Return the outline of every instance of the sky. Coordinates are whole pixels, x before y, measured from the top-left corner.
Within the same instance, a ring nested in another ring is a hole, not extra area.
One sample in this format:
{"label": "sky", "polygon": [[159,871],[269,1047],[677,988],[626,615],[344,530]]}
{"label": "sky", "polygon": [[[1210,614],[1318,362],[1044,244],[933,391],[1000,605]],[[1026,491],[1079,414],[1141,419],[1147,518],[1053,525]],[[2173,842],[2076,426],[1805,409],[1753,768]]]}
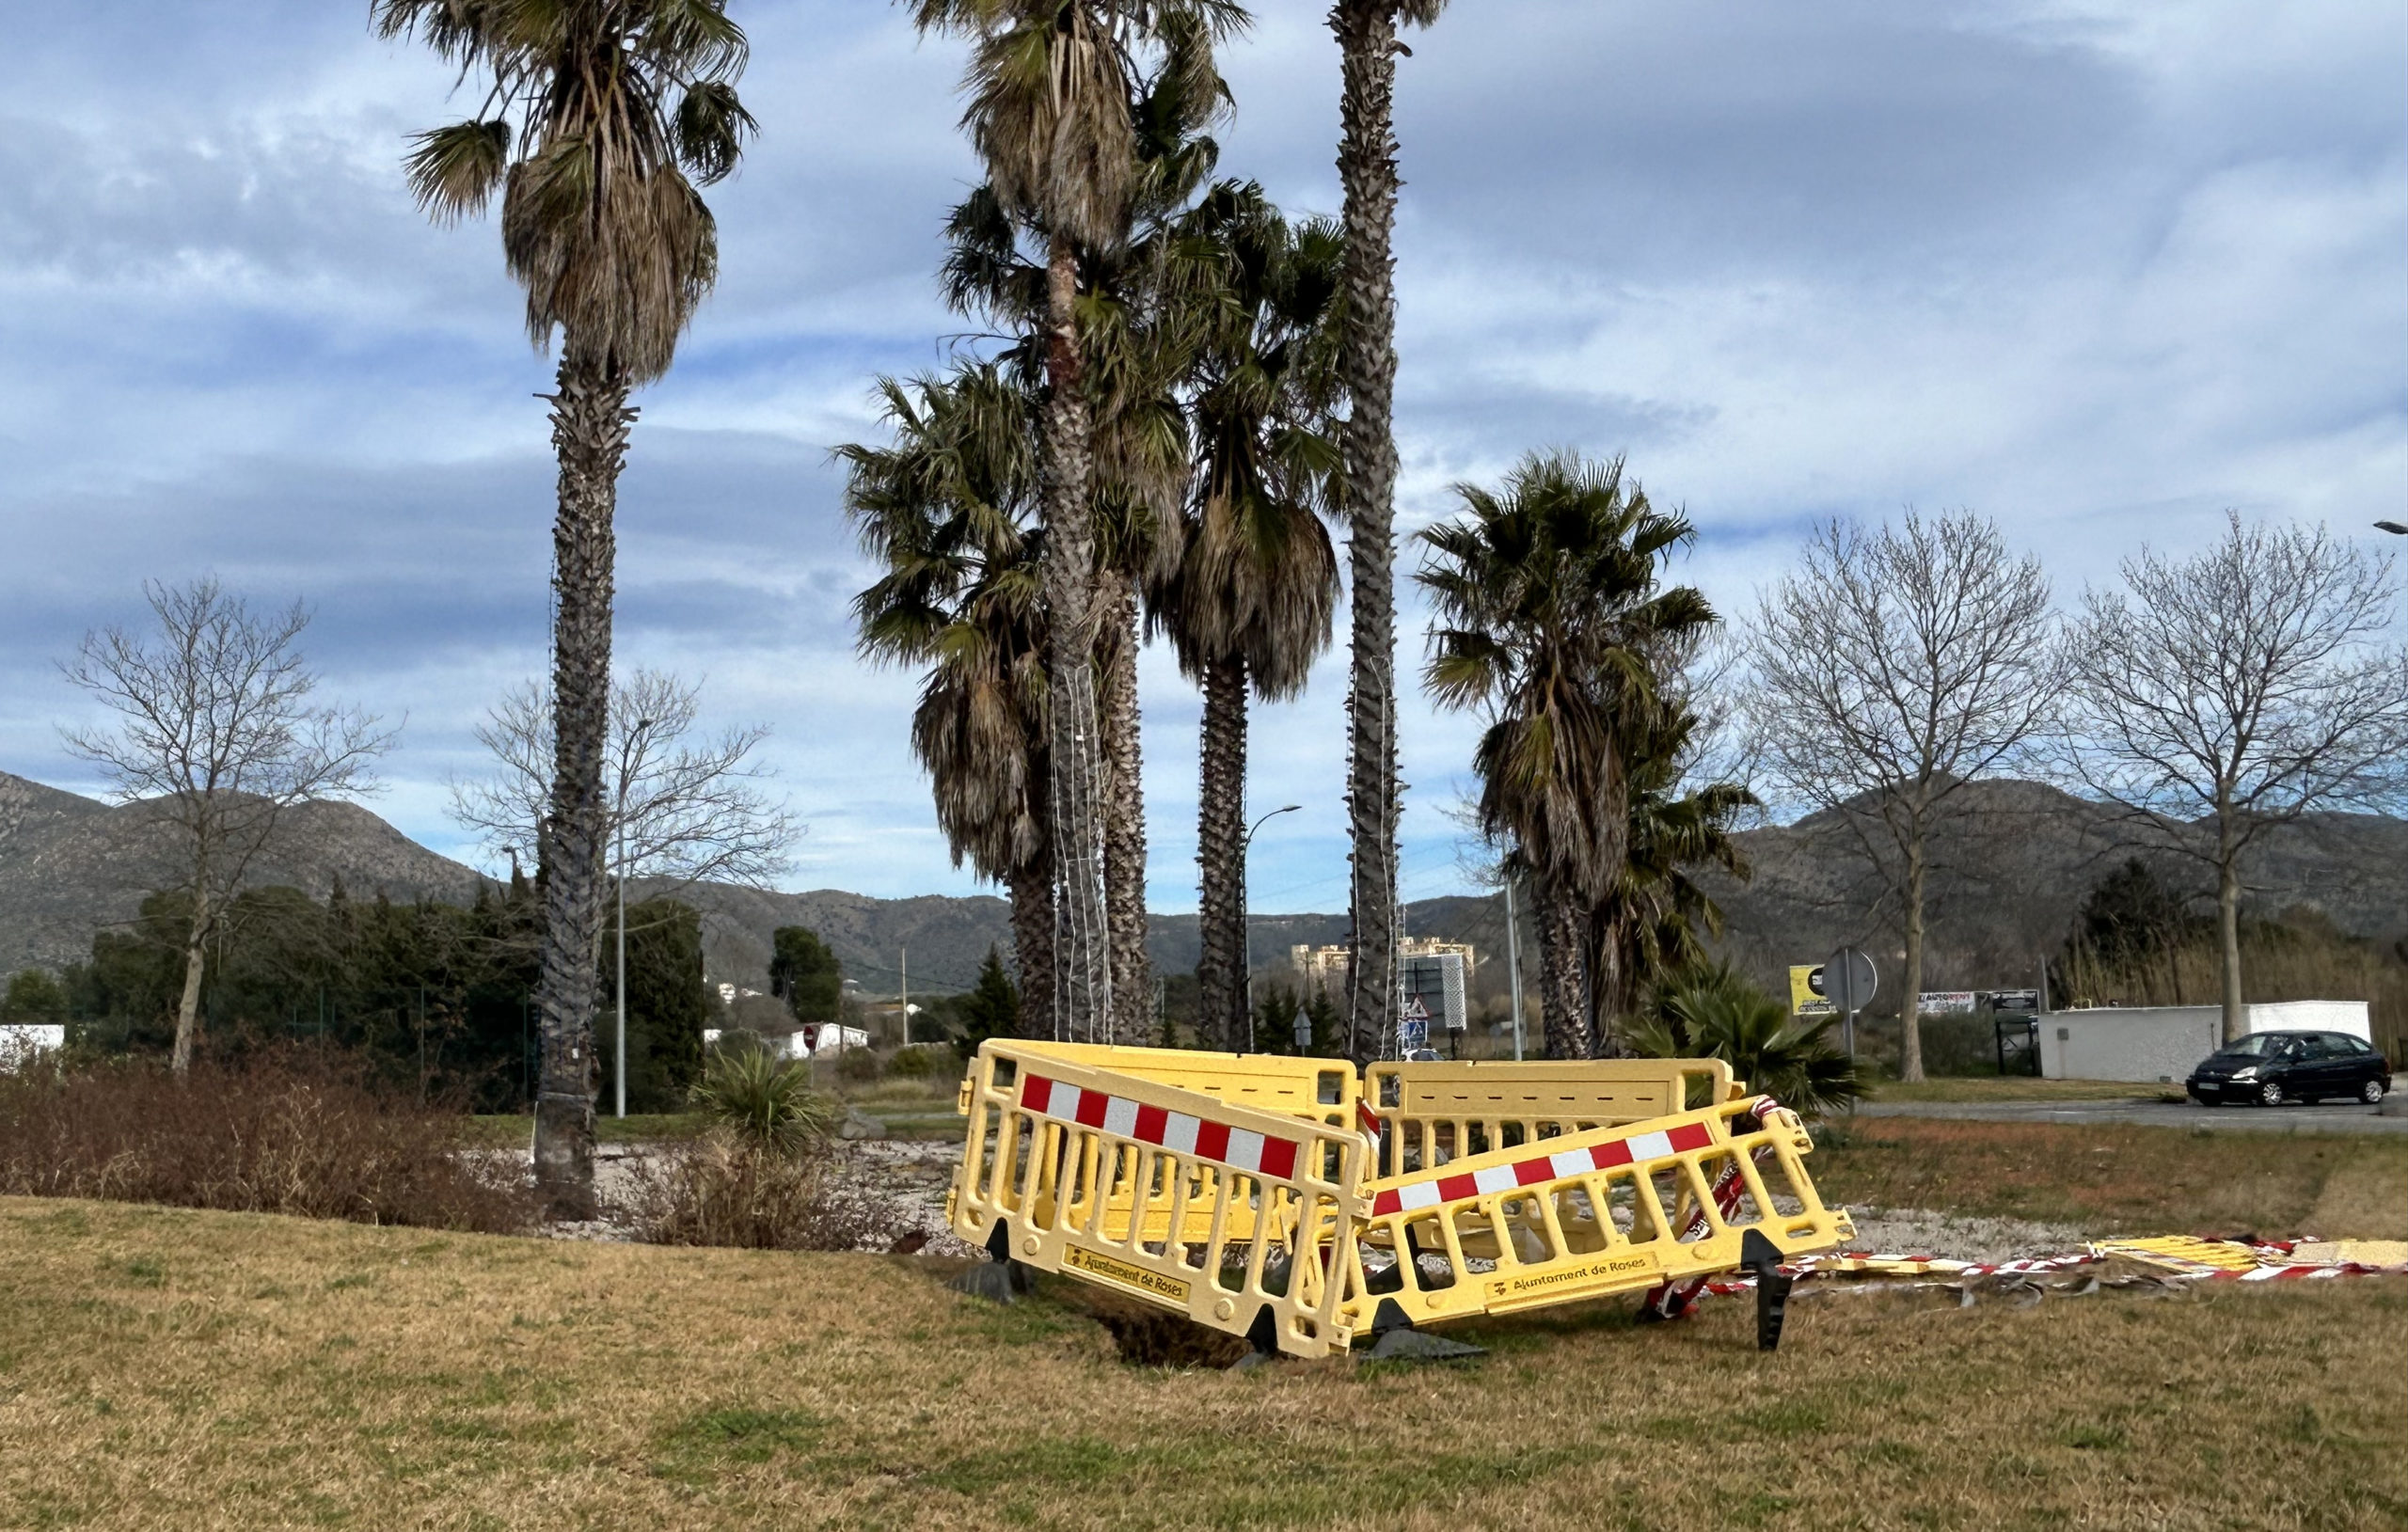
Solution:
{"label": "sky", "polygon": [[[1534,447],[1611,455],[1699,529],[1676,573],[1740,620],[1817,518],[1972,507],[2045,561],[2064,600],[2145,545],[2182,552],[2213,539],[2226,509],[2360,535],[2408,504],[2408,14],[2393,0],[1719,1],[1457,0],[1399,64],[1399,526],[1408,533],[1451,513],[1453,483],[1492,481]],[[372,807],[430,846],[483,860],[448,813],[448,783],[486,769],[472,732],[485,706],[545,666],[551,470],[544,403],[551,361],[530,345],[491,221],[438,229],[413,209],[399,169],[408,134],[475,105],[423,50],[371,36],[365,0],[103,0],[74,7],[4,0],[12,45],[0,59],[0,770],[98,793],[56,733],[89,713],[56,671],[89,628],[140,617],[142,581],[213,575],[261,604],[309,603],[308,648],[327,689],[403,725]],[[939,367],[966,323],[943,309],[932,279],[943,212],[976,177],[958,123],[958,47],[916,40],[900,8],[876,0],[732,0],[754,49],[741,89],[762,130],[737,179],[714,190],[722,275],[666,380],[645,390],[621,497],[617,658],[702,680],[711,719],[768,725],[775,789],[808,826],[785,885],[890,896],[974,890],[949,858],[906,739],[915,678],[857,661],[847,603],[869,573],[844,519],[832,446],[878,437],[871,380]],[[1249,790],[1256,810],[1302,805],[1262,831],[1250,877],[1259,911],[1344,908],[1344,619],[1305,697],[1258,711]],[[1316,3],[1266,5],[1223,62],[1237,99],[1220,163],[1299,213],[1337,211],[1338,56]],[[1151,905],[1193,909],[1197,697],[1159,647],[1142,660]],[[1457,823],[1477,725],[1415,695],[1403,714],[1403,892],[1418,900],[1465,886]],[[1427,612],[1404,589],[1401,657],[1418,671]]]}

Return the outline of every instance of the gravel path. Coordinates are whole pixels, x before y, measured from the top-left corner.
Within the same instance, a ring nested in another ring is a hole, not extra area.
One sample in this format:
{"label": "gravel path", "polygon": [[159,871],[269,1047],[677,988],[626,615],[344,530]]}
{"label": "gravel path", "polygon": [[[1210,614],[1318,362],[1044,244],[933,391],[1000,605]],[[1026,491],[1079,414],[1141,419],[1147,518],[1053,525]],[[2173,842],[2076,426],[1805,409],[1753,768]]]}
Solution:
{"label": "gravel path", "polygon": [[[1851,1247],[1867,1252],[1937,1256],[1983,1263],[2079,1250],[2088,1237],[2077,1227],[2005,1218],[1964,1217],[1929,1209],[1892,1209],[1852,1205],[1847,1208],[1858,1234]],[[926,1237],[919,1253],[938,1256],[969,1257],[981,1253],[951,1233],[944,1221],[943,1198],[962,1151],[958,1142],[867,1140],[846,1144],[840,1155],[840,1186],[855,1196],[883,1198],[905,1230]],[[665,1152],[661,1146],[613,1145],[597,1149],[596,1190],[607,1209],[625,1201],[640,1160]],[[634,1232],[620,1220],[608,1216],[589,1223],[554,1223],[545,1227],[550,1238],[626,1241]],[[494,1151],[527,1165],[529,1157],[519,1151]]]}

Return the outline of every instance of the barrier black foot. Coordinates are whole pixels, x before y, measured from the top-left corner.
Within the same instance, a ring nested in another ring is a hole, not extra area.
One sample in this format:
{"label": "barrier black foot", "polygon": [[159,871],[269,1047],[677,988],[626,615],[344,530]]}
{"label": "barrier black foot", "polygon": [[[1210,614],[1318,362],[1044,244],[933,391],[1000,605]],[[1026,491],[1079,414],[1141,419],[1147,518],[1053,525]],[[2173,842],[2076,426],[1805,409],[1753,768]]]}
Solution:
{"label": "barrier black foot", "polygon": [[1419,1332],[1393,1299],[1384,1299],[1375,1310],[1372,1327],[1374,1342],[1367,1353],[1372,1360],[1459,1360],[1487,1354],[1483,1349]]}
{"label": "barrier black foot", "polygon": [[1276,1334],[1276,1321],[1271,1304],[1258,1306],[1255,1318],[1245,1335],[1251,1350],[1230,1366],[1229,1370],[1250,1370],[1274,1360],[1279,1355]]}
{"label": "barrier black foot", "polygon": [[1780,1271],[1780,1251],[1760,1230],[1750,1228],[1743,1237],[1740,1262],[1755,1274],[1757,1300],[1757,1335],[1759,1350],[1777,1350],[1783,1326],[1786,1302],[1794,1284],[1794,1278]]}
{"label": "barrier black foot", "polygon": [[992,1227],[986,1246],[990,1261],[965,1271],[948,1285],[957,1291],[1006,1305],[1036,1289],[1036,1274],[1033,1269],[1010,1256],[1009,1229],[1000,1218]]}

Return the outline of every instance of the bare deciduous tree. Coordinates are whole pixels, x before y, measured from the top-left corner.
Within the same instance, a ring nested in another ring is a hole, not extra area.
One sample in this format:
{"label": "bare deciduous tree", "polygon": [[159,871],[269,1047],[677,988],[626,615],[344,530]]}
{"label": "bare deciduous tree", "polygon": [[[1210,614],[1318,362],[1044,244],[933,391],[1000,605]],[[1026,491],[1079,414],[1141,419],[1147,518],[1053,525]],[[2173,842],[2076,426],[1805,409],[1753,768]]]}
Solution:
{"label": "bare deciduous tree", "polygon": [[2314,811],[2396,805],[2403,788],[2402,751],[2408,751],[2408,652],[2381,645],[2395,594],[2389,560],[2313,529],[2246,526],[2231,512],[2226,537],[2195,558],[2175,561],[2146,548],[2121,566],[2123,590],[2089,590],[2070,635],[2069,714],[2061,767],[2074,783],[2123,807],[2147,840],[2205,862],[2217,874],[2224,1037],[2245,1033],[2238,924],[2242,857],[2271,831]]}
{"label": "bare deciduous tree", "polygon": [[[694,740],[700,711],[700,687],[666,671],[644,670],[612,686],[603,782],[603,848],[611,877],[659,879],[685,886],[708,880],[765,887],[789,865],[788,850],[800,830],[790,813],[761,790],[765,771],[752,756],[768,732],[766,726],[734,726]],[[481,837],[489,853],[511,855],[536,844],[536,828],[548,809],[554,748],[552,714],[543,688],[529,681],[493,706],[475,733],[496,760],[493,776],[452,784],[452,817]]]}
{"label": "bare deciduous tree", "polygon": [[1836,519],[1816,530],[1797,569],[1761,597],[1748,712],[1766,775],[1777,791],[1833,815],[1875,868],[1900,912],[1905,936],[1901,1074],[1908,1081],[1924,1079],[1916,1001],[1923,978],[1925,891],[1930,834],[1963,784],[2002,767],[2045,725],[2059,686],[2059,650],[2049,632],[2050,586],[2036,559],[2011,557],[1994,522],[1967,510],[1927,521],[1909,511],[1901,528],[1872,530]]}
{"label": "bare deciduous tree", "polygon": [[119,801],[144,804],[178,843],[190,908],[172,1059],[176,1074],[187,1072],[197,1038],[206,949],[225,910],[286,810],[304,801],[371,790],[370,765],[396,737],[367,713],[313,703],[317,681],[297,646],[310,615],[299,603],[278,613],[258,613],[210,576],[181,587],[146,581],[145,595],[157,622],[155,635],[112,626],[87,633],[75,658],[60,666],[67,680],[94,696],[119,717],[114,726],[61,730],[68,750],[105,772]]}

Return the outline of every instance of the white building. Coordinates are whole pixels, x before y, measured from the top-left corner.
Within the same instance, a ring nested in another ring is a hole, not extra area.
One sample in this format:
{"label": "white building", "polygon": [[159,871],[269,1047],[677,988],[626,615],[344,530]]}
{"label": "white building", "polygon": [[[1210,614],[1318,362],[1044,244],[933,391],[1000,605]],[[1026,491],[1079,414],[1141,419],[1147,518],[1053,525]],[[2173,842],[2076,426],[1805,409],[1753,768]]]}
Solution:
{"label": "white building", "polygon": [[41,1052],[56,1050],[64,1047],[65,1030],[64,1024],[0,1024],[0,1071],[13,1070]]}
{"label": "white building", "polygon": [[[2110,1007],[2047,1013],[2037,1018],[2041,1072],[2048,1079],[2171,1083],[2185,1080],[2193,1068],[2223,1044],[2221,1005]],[[2340,1033],[2372,1042],[2368,1006],[2365,1002],[2298,1001],[2247,1004],[2246,1031],[2313,1031]]]}

